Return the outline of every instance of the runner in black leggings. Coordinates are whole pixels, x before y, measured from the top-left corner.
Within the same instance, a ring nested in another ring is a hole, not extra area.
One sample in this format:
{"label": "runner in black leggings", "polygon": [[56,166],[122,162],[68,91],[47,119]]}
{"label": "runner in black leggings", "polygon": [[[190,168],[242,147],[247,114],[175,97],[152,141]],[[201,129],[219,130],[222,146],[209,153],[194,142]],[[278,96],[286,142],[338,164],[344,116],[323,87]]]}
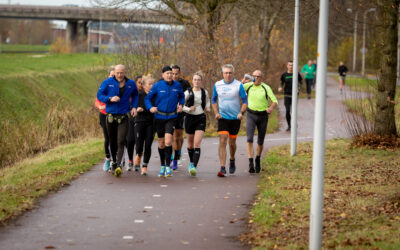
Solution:
{"label": "runner in black leggings", "polygon": [[[291,129],[291,115],[292,95],[292,90],[293,70],[293,63],[294,62],[290,61],[287,64],[287,72],[283,73],[280,80],[281,81],[280,86],[278,89],[279,92],[284,91],[284,103],[286,111],[286,119],[288,126],[289,127],[285,130],[289,132]],[[298,86],[299,90],[302,83],[302,78],[299,72],[298,74],[298,82],[299,84]]]}
{"label": "runner in black leggings", "polygon": [[139,100],[137,112],[138,112],[135,123],[136,141],[136,148],[135,169],[140,169],[140,164],[141,158],[143,154],[143,147],[144,149],[144,155],[142,169],[141,174],[146,176],[147,172],[147,167],[150,159],[151,153],[151,146],[154,139],[154,116],[151,112],[146,109],[144,100],[147,94],[150,90],[155,82],[153,78],[145,76],[142,81],[142,85],[143,89],[139,93]]}
{"label": "runner in black leggings", "polygon": [[[104,137],[104,144],[105,154],[106,158],[103,166],[103,170],[108,172],[111,164],[111,156],[109,146],[109,138],[106,125],[106,119],[107,115],[106,111],[106,107],[105,103],[100,102],[96,97],[95,105],[99,110],[99,122],[102,128]],[[112,66],[110,70],[108,78],[109,77],[113,77],[114,75],[114,66]]]}

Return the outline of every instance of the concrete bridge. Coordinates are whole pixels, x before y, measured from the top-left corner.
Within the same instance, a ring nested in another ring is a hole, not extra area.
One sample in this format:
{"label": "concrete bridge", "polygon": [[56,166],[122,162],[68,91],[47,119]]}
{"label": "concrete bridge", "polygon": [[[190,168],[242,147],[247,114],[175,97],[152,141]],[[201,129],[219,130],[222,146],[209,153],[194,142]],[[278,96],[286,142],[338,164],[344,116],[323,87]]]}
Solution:
{"label": "concrete bridge", "polygon": [[34,19],[51,20],[63,20],[67,21],[67,41],[75,42],[80,37],[87,37],[88,32],[87,23],[90,21],[115,22],[137,23],[152,24],[176,24],[176,21],[173,19],[148,10],[119,9],[103,8],[76,7],[64,6],[44,6],[22,5],[0,5],[0,18]]}

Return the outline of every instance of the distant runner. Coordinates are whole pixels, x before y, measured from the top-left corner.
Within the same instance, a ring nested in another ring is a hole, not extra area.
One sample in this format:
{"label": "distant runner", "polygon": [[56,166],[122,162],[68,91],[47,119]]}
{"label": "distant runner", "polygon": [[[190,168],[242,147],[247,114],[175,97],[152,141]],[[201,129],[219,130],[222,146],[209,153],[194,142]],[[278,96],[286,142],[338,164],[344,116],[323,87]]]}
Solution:
{"label": "distant runner", "polygon": [[115,76],[104,80],[100,86],[97,95],[98,100],[106,104],[107,122],[107,131],[109,136],[110,142],[111,155],[113,161],[111,170],[112,174],[118,177],[122,175],[122,170],[121,166],[125,143],[128,130],[128,120],[130,116],[135,117],[136,115],[136,109],[138,102],[138,90],[134,81],[126,78],[125,65],[117,65],[115,68]]}
{"label": "distant runner", "polygon": [[234,68],[231,64],[227,64],[222,67],[223,79],[215,83],[213,91],[212,102],[212,106],[215,116],[218,121],[219,147],[219,155],[221,168],[217,175],[220,177],[226,177],[226,171],[225,167],[226,161],[226,146],[229,138],[230,164],[229,169],[229,173],[232,174],[236,171],[235,159],[236,145],[236,140],[240,127],[240,125],[243,115],[247,108],[247,97],[242,83],[233,78]]}
{"label": "distant runner", "polygon": [[[180,161],[182,145],[184,140],[183,136],[183,132],[185,113],[183,112],[178,114],[178,116],[175,121],[174,128],[175,128],[173,136],[173,151],[174,149],[173,156],[173,160],[172,169],[177,171],[178,167],[178,161]],[[174,65],[170,68],[172,68],[173,80],[179,82],[184,93],[188,88],[190,88],[191,87],[189,82],[181,78],[180,77],[181,70],[179,66],[178,65]]]}
{"label": "distant runner", "polygon": [[196,72],[193,76],[193,87],[185,91],[185,105],[183,109],[186,113],[185,124],[185,129],[187,137],[188,151],[189,156],[190,160],[188,170],[191,176],[196,176],[197,172],[197,167],[200,157],[200,147],[203,136],[205,131],[206,125],[206,117],[205,112],[210,112],[210,102],[208,92],[206,89],[202,88],[203,74],[200,72]]}
{"label": "distant runner", "polygon": [[342,95],[343,92],[343,87],[345,84],[345,80],[348,70],[347,68],[341,60],[338,68],[339,79],[340,87],[340,91]]}
{"label": "distant runner", "polygon": [[155,114],[155,127],[157,132],[159,145],[158,149],[160,157],[161,165],[159,176],[162,177],[172,177],[172,171],[170,166],[172,150],[172,144],[175,120],[178,116],[178,113],[182,112],[182,110],[185,100],[183,91],[180,83],[172,80],[172,68],[169,66],[165,66],[162,70],[163,81],[161,80],[155,84],[145,98],[145,103],[146,109]]}
{"label": "distant runner", "polygon": [[[293,70],[293,61],[289,61],[287,64],[287,71],[281,75],[280,82],[280,86],[278,89],[279,92],[284,91],[284,104],[286,111],[286,119],[288,126],[289,127],[285,130],[287,131],[291,131],[291,116],[292,96],[292,90]],[[300,73],[298,73],[298,83],[299,83],[298,87],[300,90],[300,87],[302,83],[302,77]]]}
{"label": "distant runner", "polygon": [[302,67],[301,73],[303,73],[305,77],[307,92],[307,98],[310,99],[311,99],[311,89],[313,85],[314,81],[314,78],[316,74],[316,70],[314,65],[313,65],[311,60],[309,60],[307,64]]}
{"label": "distant runner", "polygon": [[[247,93],[248,104],[246,122],[247,146],[247,150],[249,161],[249,173],[255,173],[253,172],[259,173],[261,169],[260,159],[263,149],[264,140],[267,128],[269,114],[273,111],[276,106],[277,106],[278,102],[270,87],[266,84],[262,82],[262,73],[259,69],[253,72],[253,76],[256,82],[250,82],[245,84],[244,87]],[[255,163],[255,169],[254,166],[254,155],[253,142],[254,134],[256,127],[258,132],[257,147]],[[269,108],[268,98],[272,100],[272,104]]]}

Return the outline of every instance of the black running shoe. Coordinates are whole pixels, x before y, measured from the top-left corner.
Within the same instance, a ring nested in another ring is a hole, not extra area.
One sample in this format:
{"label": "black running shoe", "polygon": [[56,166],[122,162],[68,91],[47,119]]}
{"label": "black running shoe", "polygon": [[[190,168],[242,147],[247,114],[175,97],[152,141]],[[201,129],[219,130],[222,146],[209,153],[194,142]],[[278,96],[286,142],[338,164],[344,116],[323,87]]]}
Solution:
{"label": "black running shoe", "polygon": [[235,162],[235,160],[230,160],[229,172],[230,174],[234,174],[236,169]]}
{"label": "black running shoe", "polygon": [[250,163],[249,164],[249,173],[255,173],[254,163],[252,162]]}
{"label": "black running shoe", "polygon": [[255,163],[256,167],[255,165],[255,171],[256,173],[260,173],[261,170],[260,159],[258,158],[255,159]]}
{"label": "black running shoe", "polygon": [[117,167],[117,163],[112,163],[111,172],[112,175],[116,174],[115,173],[115,171]]}

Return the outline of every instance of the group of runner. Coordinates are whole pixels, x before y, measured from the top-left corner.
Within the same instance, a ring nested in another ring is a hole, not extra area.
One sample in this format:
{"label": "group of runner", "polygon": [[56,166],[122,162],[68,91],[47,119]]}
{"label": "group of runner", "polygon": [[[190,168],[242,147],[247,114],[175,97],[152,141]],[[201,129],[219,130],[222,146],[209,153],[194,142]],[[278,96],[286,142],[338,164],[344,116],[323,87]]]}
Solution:
{"label": "group of runner", "polygon": [[[211,100],[208,91],[203,87],[204,75],[200,71],[193,74],[192,87],[187,80],[180,78],[180,67],[176,65],[162,67],[162,79],[156,82],[151,76],[138,77],[136,82],[127,78],[124,65],[117,65],[110,73],[109,77],[101,83],[97,95],[96,105],[100,111],[99,116],[105,139],[105,149],[106,159],[104,165],[104,171],[109,171],[114,175],[119,177],[122,173],[124,148],[127,147],[129,162],[127,169],[139,171],[143,154],[143,163],[141,167],[141,174],[146,175],[151,153],[151,146],[156,132],[158,137],[158,151],[160,158],[160,177],[173,177],[173,171],[178,169],[183,141],[183,129],[185,129],[187,140],[187,149],[189,157],[188,171],[191,176],[196,176],[201,152],[201,143],[206,127],[206,116],[212,106],[218,125],[220,166],[217,175],[224,178],[227,174],[226,163],[227,151],[225,146],[229,145],[229,173],[234,174],[236,170],[235,158],[236,148],[236,141],[241,125],[241,121],[246,113],[247,150],[249,161],[249,173],[257,173],[261,171],[261,157],[268,121],[268,116],[276,107],[278,102],[271,88],[261,80],[263,76],[261,70],[255,70],[252,75],[246,74],[243,80],[239,81],[234,78],[234,66],[227,64],[222,66],[223,79],[214,84]],[[286,113],[286,117],[290,132],[290,111],[292,88],[293,63],[289,61],[287,65],[288,71],[282,74],[280,91],[284,90]],[[258,132],[257,147],[254,159],[253,140],[256,128]],[[136,143],[136,157],[133,161],[133,149]],[[299,83],[302,78],[299,73]]]}

